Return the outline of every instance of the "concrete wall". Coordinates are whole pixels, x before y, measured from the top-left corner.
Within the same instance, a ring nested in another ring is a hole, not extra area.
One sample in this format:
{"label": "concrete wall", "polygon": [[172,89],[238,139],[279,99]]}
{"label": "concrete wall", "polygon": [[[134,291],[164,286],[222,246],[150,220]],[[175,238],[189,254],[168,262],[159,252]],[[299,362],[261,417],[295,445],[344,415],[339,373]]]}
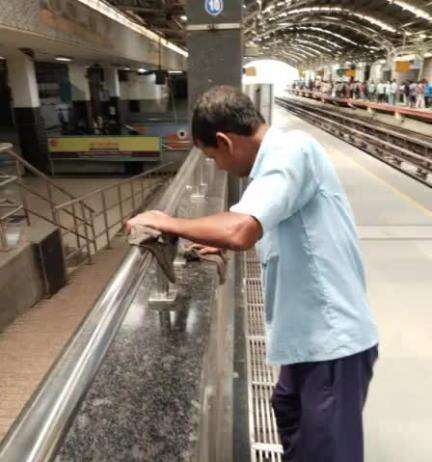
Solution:
{"label": "concrete wall", "polygon": [[423,74],[423,78],[427,79],[428,81],[432,83],[432,58],[426,58],[424,62]]}
{"label": "concrete wall", "polygon": [[36,259],[34,246],[31,244],[27,244],[20,248],[6,253],[2,253],[0,263],[0,332],[19,315],[27,310],[41,299],[44,293],[44,283]]}
{"label": "concrete wall", "polygon": [[168,97],[168,89],[167,85],[156,85],[155,80],[155,74],[145,75],[139,75],[135,73],[129,73],[128,82],[120,82],[120,92],[122,100],[160,100]]}
{"label": "concrete wall", "polygon": [[376,83],[382,80],[383,76],[383,69],[384,63],[378,62],[374,62],[371,67],[369,80],[374,82]]}

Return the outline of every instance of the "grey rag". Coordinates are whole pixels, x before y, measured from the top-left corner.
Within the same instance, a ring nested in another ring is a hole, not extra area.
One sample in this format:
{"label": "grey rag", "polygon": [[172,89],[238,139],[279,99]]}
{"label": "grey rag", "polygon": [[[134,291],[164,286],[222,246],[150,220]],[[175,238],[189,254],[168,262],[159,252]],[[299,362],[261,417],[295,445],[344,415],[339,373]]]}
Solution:
{"label": "grey rag", "polygon": [[227,259],[225,255],[222,251],[216,254],[200,254],[197,249],[192,248],[184,252],[184,257],[186,261],[201,261],[214,263],[217,267],[220,283],[220,284],[224,284],[226,280],[226,267]]}
{"label": "grey rag", "polygon": [[134,225],[131,230],[131,233],[129,237],[129,245],[138,246],[143,251],[149,251],[156,259],[159,265],[169,280],[174,284],[176,280],[173,263],[177,253],[177,248],[178,238],[174,236],[166,235],[155,229],[141,225]]}

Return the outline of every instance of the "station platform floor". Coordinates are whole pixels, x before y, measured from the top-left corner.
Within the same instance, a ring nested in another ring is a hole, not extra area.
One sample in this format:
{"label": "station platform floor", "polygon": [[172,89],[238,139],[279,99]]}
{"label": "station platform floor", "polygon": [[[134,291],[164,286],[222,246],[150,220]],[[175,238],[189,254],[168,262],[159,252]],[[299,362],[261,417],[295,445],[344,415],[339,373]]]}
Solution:
{"label": "station platform floor", "polygon": [[[423,121],[407,117],[395,117],[394,113],[376,111],[368,112],[364,107],[358,106],[338,105],[332,104],[328,101],[323,101],[317,98],[313,98],[305,96],[299,96],[289,92],[285,92],[280,95],[282,98],[287,97],[294,100],[307,102],[308,104],[317,106],[319,108],[336,110],[346,115],[354,117],[360,116],[364,120],[381,122],[397,129],[408,130],[422,135],[429,136],[431,135],[431,124],[427,121]],[[428,110],[431,114],[432,114],[432,110]]]}
{"label": "station platform floor", "polygon": [[365,110],[374,110],[393,115],[397,115],[417,119],[430,124],[432,120],[432,110],[429,108],[421,108],[411,107],[398,103],[395,106],[387,103],[379,103],[376,101],[348,98],[335,97],[320,93],[308,90],[291,90],[290,93],[320,100],[333,104],[348,107],[356,107]]}
{"label": "station platform floor", "polygon": [[346,191],[354,212],[366,267],[370,303],[378,325],[380,336],[380,358],[376,366],[374,379],[371,386],[365,416],[366,462],[430,462],[432,451],[430,432],[432,426],[432,401],[430,397],[432,386],[432,306],[431,302],[432,246],[432,190],[341,140],[278,108],[275,112],[274,125],[286,130],[301,129],[313,135],[325,148],[336,169]]}

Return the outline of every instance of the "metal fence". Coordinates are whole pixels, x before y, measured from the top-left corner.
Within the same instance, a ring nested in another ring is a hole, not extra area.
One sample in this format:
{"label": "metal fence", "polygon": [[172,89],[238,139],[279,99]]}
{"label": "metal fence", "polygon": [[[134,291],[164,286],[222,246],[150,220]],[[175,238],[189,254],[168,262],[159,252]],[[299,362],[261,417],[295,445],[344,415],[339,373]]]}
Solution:
{"label": "metal fence", "polygon": [[[93,254],[102,248],[111,246],[112,237],[122,228],[124,222],[134,213],[138,211],[167,177],[173,176],[175,163],[168,163],[103,188],[98,189],[82,196],[77,197],[56,183],[43,173],[34,167],[14,151],[11,144],[0,144],[0,153],[7,154],[12,161],[15,170],[13,174],[0,173],[0,191],[6,187],[14,186],[17,191],[10,197],[4,194],[0,195],[0,250],[10,250],[7,229],[14,220],[25,221],[28,226],[33,225],[32,216],[58,227],[61,233],[66,267],[75,268],[86,262],[91,263]],[[43,213],[29,206],[29,198],[32,194],[46,205],[47,212]],[[36,186],[32,186],[22,178],[22,173],[26,169],[41,181]]]}
{"label": "metal fence", "polygon": [[[4,173],[0,172],[0,189],[1,193],[0,198],[0,250],[8,250],[10,247],[7,231],[7,224],[16,219],[21,214],[29,224],[29,218],[22,201],[17,201],[15,197],[10,197],[6,191],[12,187],[17,183],[18,179],[16,175]],[[5,150],[7,146],[0,146],[0,152]]]}
{"label": "metal fence", "polygon": [[[70,267],[78,266],[82,262],[92,263],[92,254],[103,248],[110,248],[112,239],[116,233],[120,230],[127,219],[140,210],[153,194],[173,173],[166,168],[174,164],[165,164],[114,184],[98,189],[80,197],[65,202],[54,207],[56,222],[61,230],[66,264]],[[92,204],[91,211],[87,204]]]}
{"label": "metal fence", "polygon": [[[1,200],[2,209],[8,210],[0,215],[1,242],[0,246],[0,250],[9,250],[9,244],[7,238],[7,227],[11,222],[19,217],[19,213],[22,212],[21,218],[25,218],[26,224],[30,226],[32,224],[31,215],[35,216],[56,226],[56,221],[54,195],[56,195],[64,200],[74,199],[75,196],[54,182],[46,175],[34,167],[14,151],[12,145],[8,143],[0,144],[0,153],[5,154],[10,158],[15,169],[14,174],[8,174],[2,173],[2,179],[1,186],[11,188],[16,187],[15,196],[10,198],[2,193]],[[43,215],[28,206],[28,195],[30,194],[38,198],[48,205],[48,216]],[[35,188],[23,181],[22,174],[26,169],[42,181],[42,188]]]}

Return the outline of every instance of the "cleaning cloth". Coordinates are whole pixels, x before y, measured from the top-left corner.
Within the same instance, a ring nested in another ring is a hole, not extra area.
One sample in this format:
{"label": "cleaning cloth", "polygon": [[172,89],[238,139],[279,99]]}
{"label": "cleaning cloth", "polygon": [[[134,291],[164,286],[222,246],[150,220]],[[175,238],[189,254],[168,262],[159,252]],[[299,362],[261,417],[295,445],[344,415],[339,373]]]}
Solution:
{"label": "cleaning cloth", "polygon": [[156,259],[160,267],[170,282],[175,283],[176,279],[173,264],[175,258],[177,253],[177,248],[178,238],[174,236],[166,235],[152,228],[137,224],[132,227],[129,237],[129,245],[138,246],[143,251],[149,251]]}
{"label": "cleaning cloth", "polygon": [[185,251],[183,255],[186,261],[199,261],[210,262],[216,265],[217,267],[220,283],[223,284],[226,280],[226,267],[227,259],[223,251],[215,254],[200,254],[197,249],[192,248]]}

